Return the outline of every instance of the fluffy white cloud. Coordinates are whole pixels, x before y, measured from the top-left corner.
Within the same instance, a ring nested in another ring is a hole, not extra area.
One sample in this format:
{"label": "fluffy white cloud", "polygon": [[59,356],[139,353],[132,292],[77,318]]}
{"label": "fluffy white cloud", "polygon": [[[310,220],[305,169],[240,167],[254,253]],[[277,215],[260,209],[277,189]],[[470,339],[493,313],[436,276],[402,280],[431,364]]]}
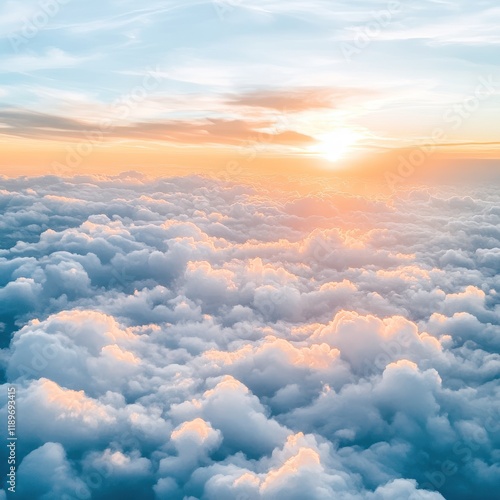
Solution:
{"label": "fluffy white cloud", "polygon": [[2,245],[0,252],[0,323],[3,341],[1,361],[7,383],[17,385],[19,440],[19,499],[64,498],[225,499],[465,499],[473,496],[493,500],[500,486],[497,450],[500,446],[498,379],[500,372],[500,301],[496,259],[500,245],[498,195],[490,186],[466,189],[416,188],[374,200],[316,187],[302,198],[292,186],[242,186],[199,177],[151,180],[136,175],[113,178],[83,177],[64,181],[52,178],[7,180],[0,194]]}

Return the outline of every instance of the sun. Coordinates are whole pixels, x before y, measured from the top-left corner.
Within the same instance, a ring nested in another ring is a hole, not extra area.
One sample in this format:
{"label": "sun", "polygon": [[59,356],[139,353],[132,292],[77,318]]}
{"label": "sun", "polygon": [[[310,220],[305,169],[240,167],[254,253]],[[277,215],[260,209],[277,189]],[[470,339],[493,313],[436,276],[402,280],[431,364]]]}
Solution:
{"label": "sun", "polygon": [[315,154],[322,156],[325,159],[331,162],[336,162],[349,155],[349,153],[360,137],[355,131],[348,129],[339,129],[319,137],[319,142],[313,147]]}

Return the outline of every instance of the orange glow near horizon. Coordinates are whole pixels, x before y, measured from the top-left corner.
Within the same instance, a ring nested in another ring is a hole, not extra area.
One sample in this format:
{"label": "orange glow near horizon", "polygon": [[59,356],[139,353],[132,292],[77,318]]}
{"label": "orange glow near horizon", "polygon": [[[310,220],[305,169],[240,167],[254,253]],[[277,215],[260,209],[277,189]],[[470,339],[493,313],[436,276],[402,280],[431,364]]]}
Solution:
{"label": "orange glow near horizon", "polygon": [[69,142],[14,138],[9,141],[0,142],[0,174],[8,177],[50,175],[69,177],[82,174],[116,175],[128,171],[137,171],[153,177],[171,175],[210,174],[229,179],[252,176],[306,172],[314,176],[330,171],[340,175],[344,174],[371,177],[375,173],[381,180],[388,169],[396,172],[404,167],[404,158],[413,156],[418,160],[413,167],[417,172],[438,172],[442,165],[454,160],[475,159],[479,161],[497,160],[500,152],[491,145],[487,148],[472,147],[462,148],[435,147],[431,153],[417,154],[421,147],[388,150],[384,152],[374,150],[359,153],[360,137],[357,133],[346,129],[323,135],[320,141],[308,147],[305,152],[283,153],[259,150],[245,145],[240,146],[204,145],[180,146],[168,143],[140,141],[110,141],[87,148],[85,142]]}

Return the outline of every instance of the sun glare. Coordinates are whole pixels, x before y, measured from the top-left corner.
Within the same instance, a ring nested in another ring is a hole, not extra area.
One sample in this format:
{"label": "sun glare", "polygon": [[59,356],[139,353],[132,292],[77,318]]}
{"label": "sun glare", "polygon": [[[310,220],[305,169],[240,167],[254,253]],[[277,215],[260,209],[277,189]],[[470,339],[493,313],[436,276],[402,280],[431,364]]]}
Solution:
{"label": "sun glare", "polygon": [[335,162],[347,156],[352,148],[358,140],[358,134],[352,130],[346,129],[340,129],[321,136],[318,144],[314,146],[314,152],[331,162]]}

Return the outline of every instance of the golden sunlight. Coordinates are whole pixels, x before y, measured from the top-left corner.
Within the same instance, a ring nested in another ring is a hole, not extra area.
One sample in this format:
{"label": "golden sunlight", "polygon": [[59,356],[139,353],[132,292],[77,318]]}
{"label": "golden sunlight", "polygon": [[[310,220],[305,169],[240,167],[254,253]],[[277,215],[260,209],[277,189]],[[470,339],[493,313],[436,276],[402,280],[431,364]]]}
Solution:
{"label": "golden sunlight", "polygon": [[339,129],[319,137],[319,142],[311,148],[311,152],[321,156],[331,162],[335,162],[349,155],[351,148],[355,145],[359,138],[359,134],[353,130],[347,129]]}

